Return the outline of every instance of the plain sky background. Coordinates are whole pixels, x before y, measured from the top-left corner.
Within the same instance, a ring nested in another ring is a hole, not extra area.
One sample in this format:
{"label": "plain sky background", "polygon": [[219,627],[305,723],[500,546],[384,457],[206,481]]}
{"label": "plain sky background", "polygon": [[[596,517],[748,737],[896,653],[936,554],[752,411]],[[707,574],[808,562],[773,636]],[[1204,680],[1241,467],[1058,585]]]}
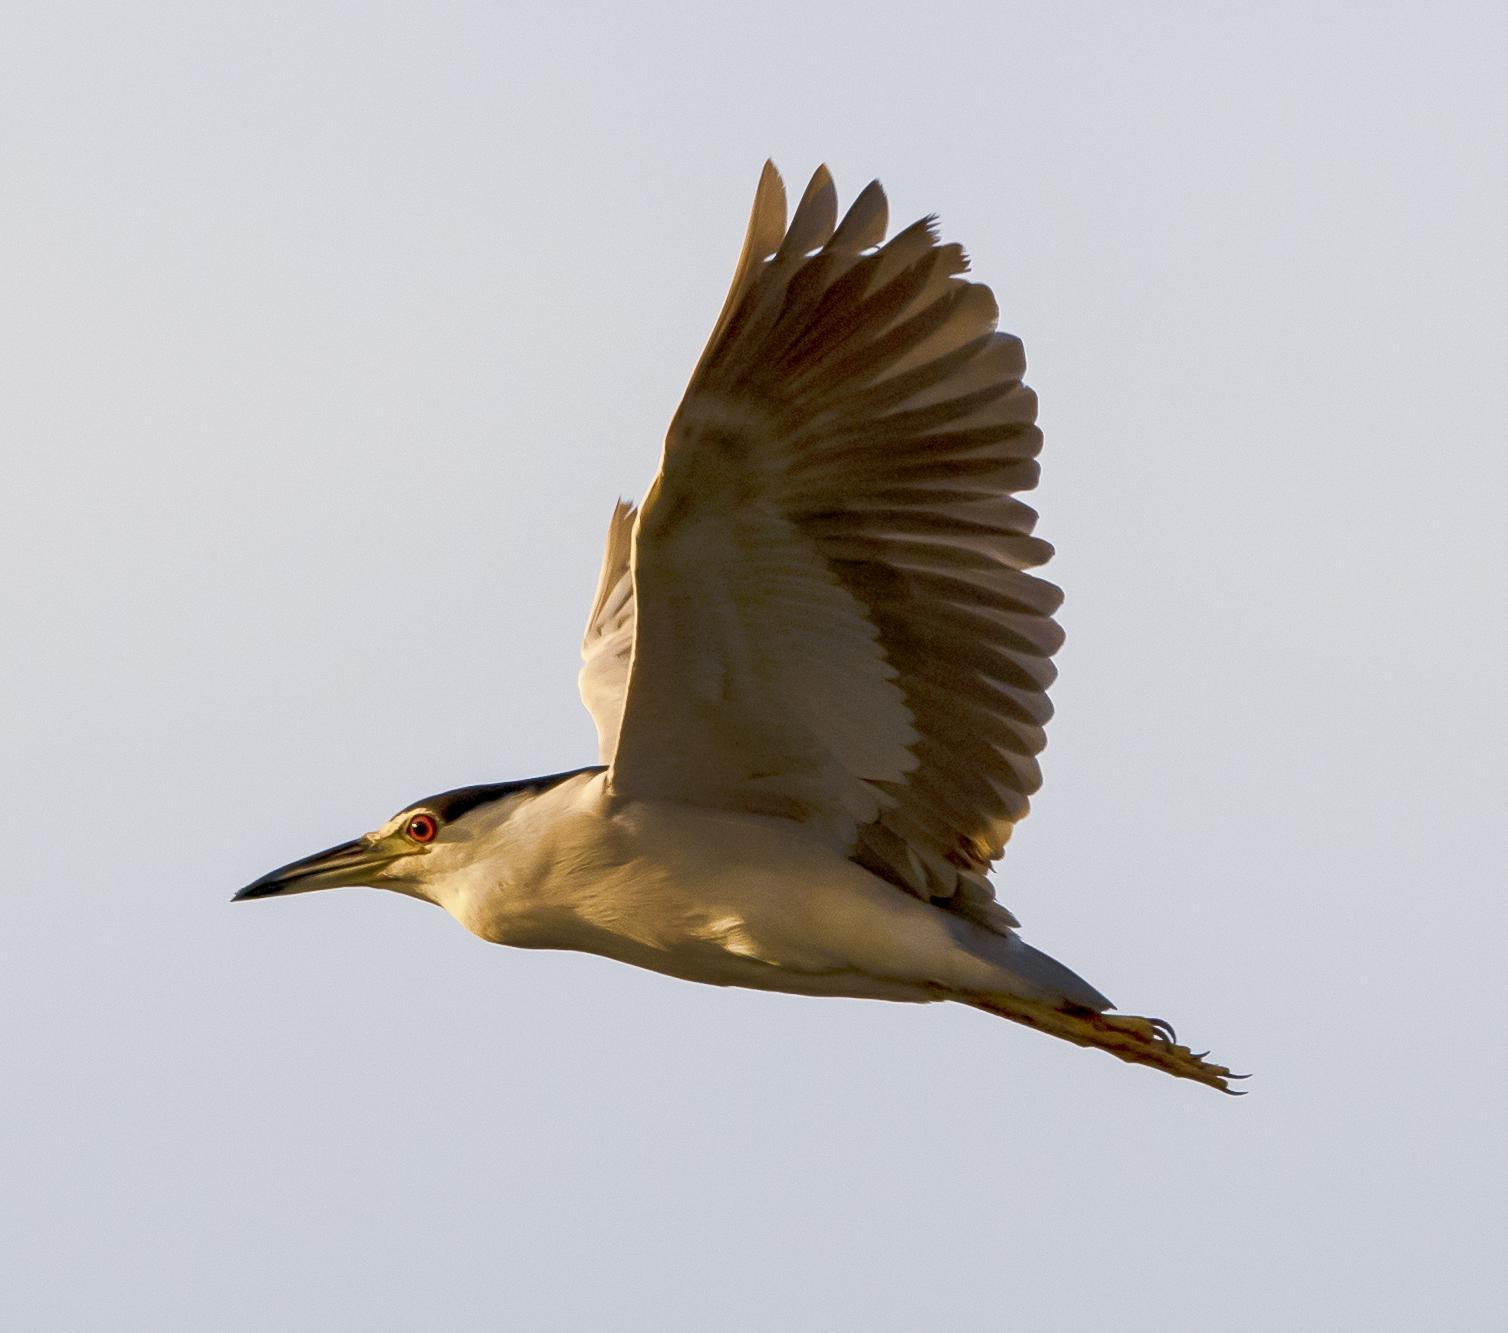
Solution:
{"label": "plain sky background", "polygon": [[[1500,5],[604,5],[14,4],[0,21],[0,810],[0,1322],[8,1328],[1075,1330],[1502,1328],[1508,1080],[1500,991],[1505,954],[1505,360],[1508,356],[1508,22]],[[576,648],[612,503],[650,480],[665,425],[722,300],[763,158],[774,155],[794,190],[826,159],[845,199],[880,175],[899,224],[936,209],[1026,343],[1048,438],[1038,503],[1069,600],[1044,789],[997,876],[1031,941],[1255,1079],[1236,1101],[966,1011],[717,992],[584,957],[491,948],[413,900],[358,891],[231,907],[230,892],[274,865],[363,831],[426,792],[590,763],[595,739],[575,694]]]}

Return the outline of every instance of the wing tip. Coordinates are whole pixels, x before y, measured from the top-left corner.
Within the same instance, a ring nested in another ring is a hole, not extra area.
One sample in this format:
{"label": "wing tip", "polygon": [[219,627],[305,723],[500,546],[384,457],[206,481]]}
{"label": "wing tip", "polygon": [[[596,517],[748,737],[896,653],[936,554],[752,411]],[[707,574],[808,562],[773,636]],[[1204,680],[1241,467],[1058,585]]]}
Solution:
{"label": "wing tip", "polygon": [[786,231],[787,195],[783,179],[772,159],[766,159],[756,190],[750,216],[747,239],[747,255],[750,261],[761,260],[774,253]]}
{"label": "wing tip", "polygon": [[830,248],[843,252],[856,252],[882,244],[888,224],[888,200],[881,182],[876,178],[869,182],[850,205],[829,243]]}
{"label": "wing tip", "polygon": [[837,223],[837,192],[832,176],[826,165],[822,163],[814,172],[799,202],[778,252],[779,256],[788,258],[806,254],[819,249],[830,241]]}

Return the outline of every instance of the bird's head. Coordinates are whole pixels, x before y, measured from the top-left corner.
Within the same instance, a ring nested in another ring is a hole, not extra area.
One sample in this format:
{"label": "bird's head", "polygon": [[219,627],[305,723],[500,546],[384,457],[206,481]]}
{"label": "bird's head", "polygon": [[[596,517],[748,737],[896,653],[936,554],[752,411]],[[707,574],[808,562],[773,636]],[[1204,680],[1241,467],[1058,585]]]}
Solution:
{"label": "bird's head", "polygon": [[425,898],[424,885],[451,869],[465,834],[464,821],[451,825],[430,799],[405,808],[377,829],[352,840],[299,859],[265,874],[233,895],[236,901],[334,888],[358,886],[385,887]]}
{"label": "bird's head", "polygon": [[233,895],[236,901],[306,892],[321,889],[358,886],[387,888],[451,908],[468,870],[487,860],[509,820],[536,795],[571,778],[601,771],[594,767],[540,778],[457,788],[409,804],[375,830],[353,840],[300,859],[267,873]]}

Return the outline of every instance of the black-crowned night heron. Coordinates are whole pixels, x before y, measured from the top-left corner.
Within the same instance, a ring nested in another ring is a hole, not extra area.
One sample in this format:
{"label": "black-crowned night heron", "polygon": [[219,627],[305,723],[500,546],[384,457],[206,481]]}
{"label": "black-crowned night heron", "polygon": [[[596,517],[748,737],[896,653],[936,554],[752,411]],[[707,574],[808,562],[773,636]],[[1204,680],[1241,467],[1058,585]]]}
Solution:
{"label": "black-crowned night heron", "polygon": [[485,941],[592,952],[693,981],[799,993],[912,1001],[955,1000],[1122,1058],[1225,1089],[1231,1073],[1178,1045],[1165,1022],[1110,1013],[1107,998],[1067,968],[1023,942],[985,877],[1039,784],[1060,591],[1024,571],[1047,560],[1052,548],[1031,534],[1036,513],[1012,496],[1036,484],[1041,439],[1019,339],[996,330],[997,305],[988,287],[965,280],[966,256],[923,219],[886,242],[887,200],[871,182],[840,221],[828,170],[815,173],[788,228],[782,180],[767,163],[730,293],[668,433],[659,474],[640,508],[618,504],[583,645],[582,695],[599,731],[602,765],[520,782],[460,788],[410,804],[372,833],[269,873],[235,896],[244,899],[364,884],[435,902]]}

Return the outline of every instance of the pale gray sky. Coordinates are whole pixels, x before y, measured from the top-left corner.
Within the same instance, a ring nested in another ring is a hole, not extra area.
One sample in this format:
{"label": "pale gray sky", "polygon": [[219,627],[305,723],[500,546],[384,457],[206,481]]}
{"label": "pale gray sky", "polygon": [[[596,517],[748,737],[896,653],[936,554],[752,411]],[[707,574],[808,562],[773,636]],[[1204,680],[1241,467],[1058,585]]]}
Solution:
{"label": "pale gray sky", "polygon": [[[1508,23],[1501,6],[678,5],[13,5],[0,22],[1,779],[6,870],[0,908],[0,1318],[7,1328],[1078,1330],[1500,1328],[1508,1075],[1497,991],[1505,953],[1504,351],[1508,346]],[[795,188],[825,158],[845,199],[878,174],[901,222],[936,209],[1027,344],[1048,438],[1040,503],[1068,631],[1043,791],[998,877],[1032,942],[1256,1078],[1237,1102],[964,1011],[710,991],[583,957],[505,952],[398,896],[350,892],[231,907],[229,893],[270,866],[360,832],[425,792],[590,762],[594,737],[574,694],[575,648],[613,499],[643,490],[680,390],[722,299],[761,161],[771,154]]]}

